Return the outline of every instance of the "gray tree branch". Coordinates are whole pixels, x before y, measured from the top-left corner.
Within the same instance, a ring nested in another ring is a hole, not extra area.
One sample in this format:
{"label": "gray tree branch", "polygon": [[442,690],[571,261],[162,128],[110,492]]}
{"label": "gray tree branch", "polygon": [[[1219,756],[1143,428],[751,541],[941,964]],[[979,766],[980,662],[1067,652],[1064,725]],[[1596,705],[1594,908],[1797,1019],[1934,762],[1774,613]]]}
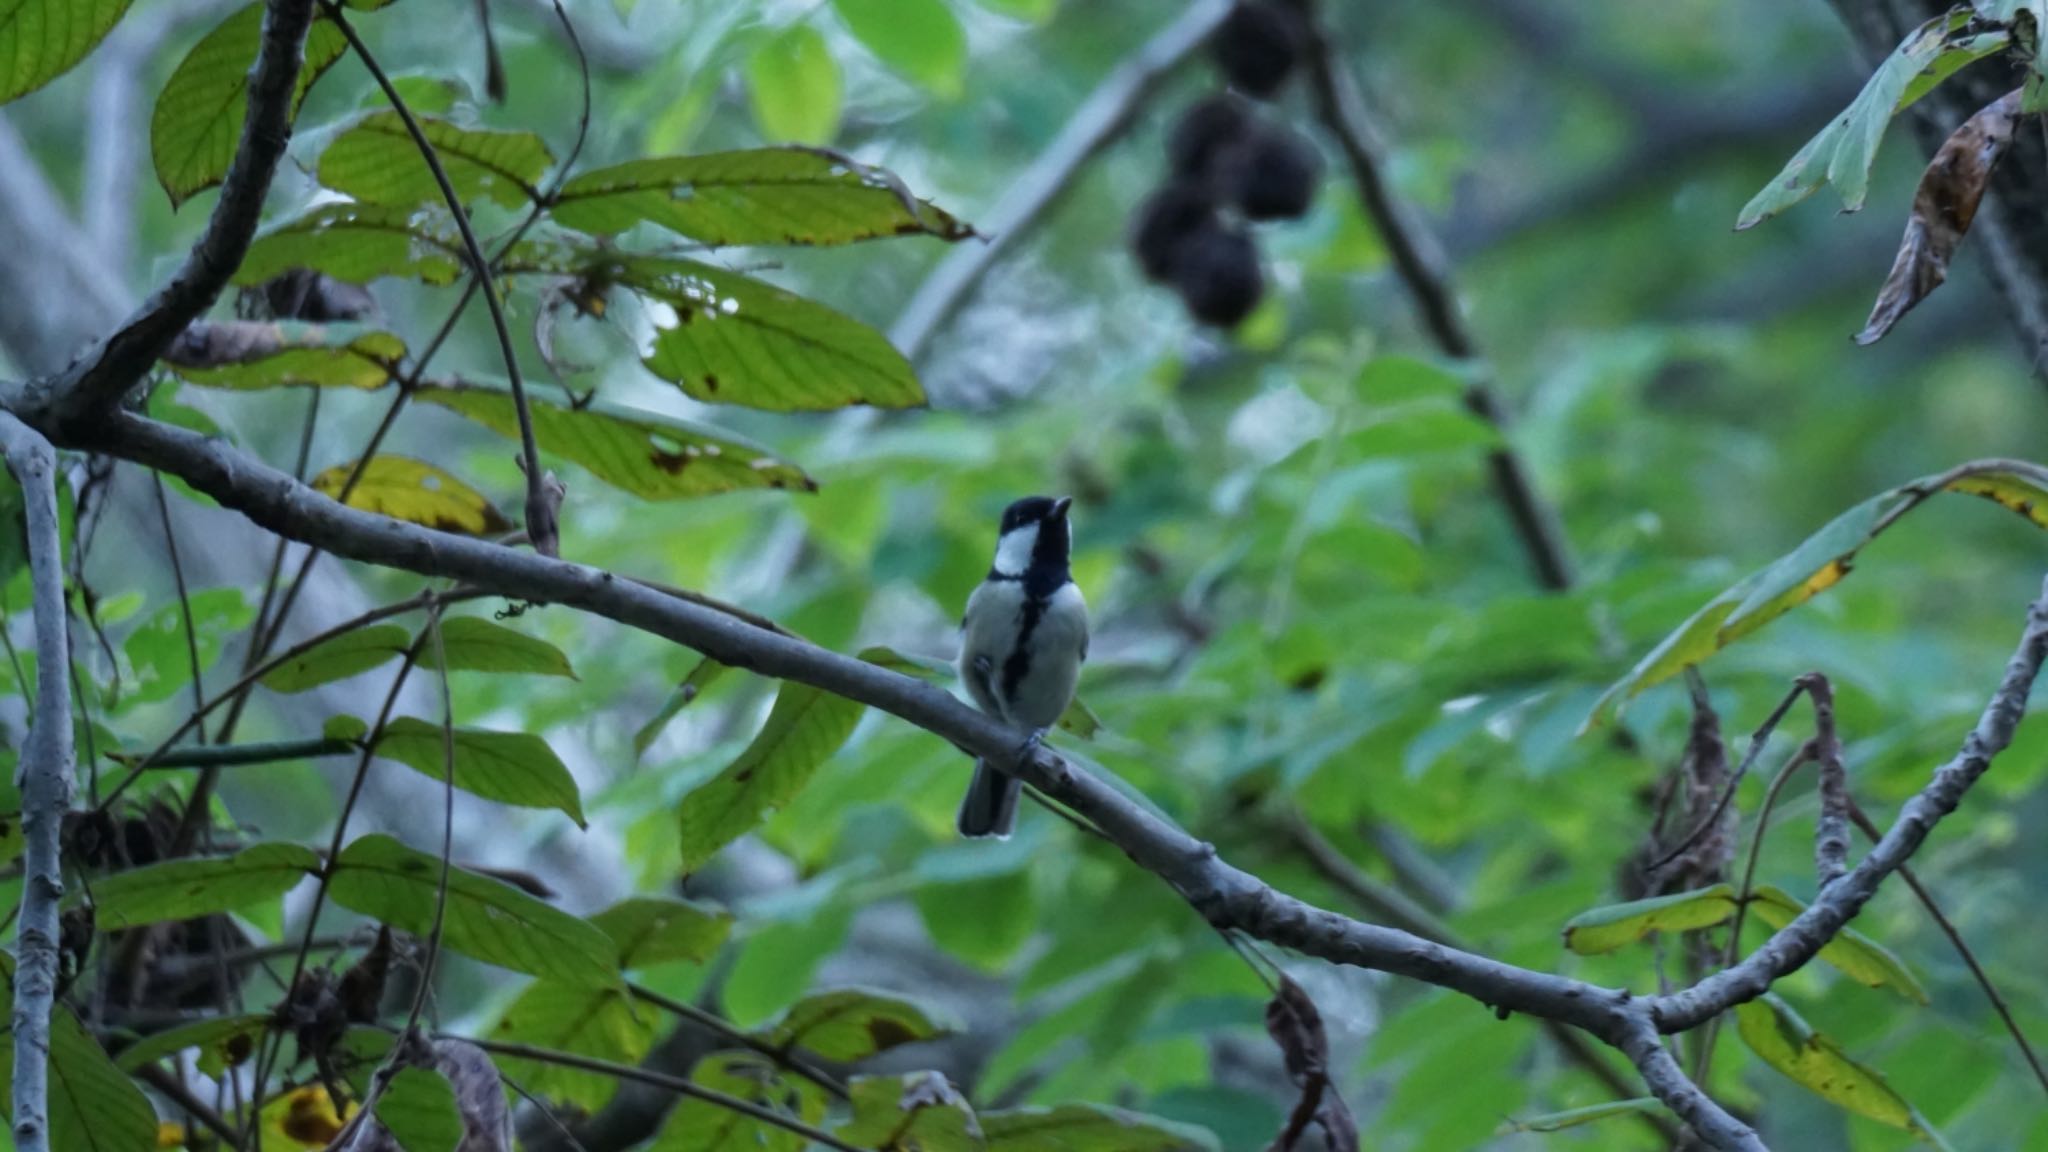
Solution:
{"label": "gray tree branch", "polygon": [[66,604],[55,486],[56,458],[49,441],[10,415],[0,412],[0,447],[24,494],[37,650],[37,692],[29,735],[17,772],[22,798],[22,827],[25,840],[24,886],[19,917],[12,1020],[14,1053],[12,1093],[15,1146],[22,1152],[48,1152],[47,1103],[50,1021],[59,966],[59,906],[64,895],[59,848],[63,816],[71,801],[74,764]]}

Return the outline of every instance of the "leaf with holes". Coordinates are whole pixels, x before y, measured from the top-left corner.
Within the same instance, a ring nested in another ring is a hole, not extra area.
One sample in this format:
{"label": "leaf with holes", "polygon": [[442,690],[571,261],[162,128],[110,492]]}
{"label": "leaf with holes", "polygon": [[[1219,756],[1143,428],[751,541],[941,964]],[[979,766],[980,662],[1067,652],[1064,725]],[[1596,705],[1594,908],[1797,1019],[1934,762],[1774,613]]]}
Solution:
{"label": "leaf with holes", "polygon": [[[318,160],[318,177],[323,184],[362,202],[408,207],[445,203],[439,186],[410,133],[395,110],[368,115],[333,140]],[[537,184],[555,160],[544,141],[532,133],[463,128],[444,120],[423,117],[418,122],[462,204],[485,198],[507,208],[521,208],[539,196]]]}
{"label": "leaf with holes", "polygon": [[[606,483],[647,500],[684,499],[749,488],[815,490],[815,483],[800,469],[738,436],[670,417],[597,402],[576,410],[529,397],[529,412],[543,452],[573,461]],[[516,410],[508,392],[483,387],[421,387],[416,398],[450,409],[510,439],[518,435]]]}
{"label": "leaf with holes", "polygon": [[257,236],[232,282],[243,287],[259,284],[292,269],[309,269],[348,283],[363,284],[382,277],[402,277],[437,286],[453,283],[466,267],[466,252],[451,219],[445,211],[350,203],[330,203],[316,207]]}
{"label": "leaf with holes", "polygon": [[[1889,988],[1907,999],[1923,1005],[1931,1002],[1923,986],[1895,954],[1854,929],[1844,927],[1820,951],[1819,958],[1856,981],[1872,988]],[[1805,910],[1805,904],[1776,886],[1759,884],[1754,891],[1753,910],[1757,918],[1774,929],[1782,929]]]}
{"label": "leaf with holes", "polygon": [[[440,623],[441,640],[439,651],[445,653],[448,669],[498,673],[542,675],[575,678],[573,669],[566,655],[554,645],[516,630],[479,617],[445,617]],[[426,668],[438,667],[437,650],[431,640],[421,644],[419,663]]]}
{"label": "leaf with holes", "polygon": [[723,847],[758,825],[769,812],[785,805],[801,791],[815,771],[850,737],[865,708],[861,704],[795,681],[784,681],[766,723],[746,749],[716,777],[691,791],[680,801],[681,848],[684,871],[695,871]]}
{"label": "leaf with holes", "polygon": [[40,88],[72,68],[105,38],[126,12],[131,0],[16,0],[0,7],[0,105]]}
{"label": "leaf with holes", "polygon": [[1583,956],[1608,952],[1654,933],[1689,931],[1720,924],[1732,916],[1737,906],[1733,888],[1724,883],[1701,889],[1594,909],[1574,917],[1564,927],[1564,942],[1570,950]]}
{"label": "leaf with holes", "polygon": [[1199,1152],[1217,1152],[1217,1139],[1206,1130],[1112,1107],[1078,1103],[1054,1108],[1032,1107],[980,1114],[986,1152]]}
{"label": "leaf with holes", "polygon": [[1917,1126],[1913,1110],[1886,1082],[1880,1074],[1849,1057],[1833,1040],[1815,1032],[1775,994],[1766,993],[1762,998],[1735,1007],[1739,1034],[1746,1045],[1764,1062],[1803,1087],[1849,1111],[1900,1129],[1911,1130]]}
{"label": "leaf with holes", "polygon": [[[204,36],[179,63],[157,98],[151,121],[151,156],[157,178],[175,207],[193,195],[222,182],[236,153],[247,112],[249,75],[258,55],[265,4],[254,3],[232,14]],[[316,17],[305,40],[302,63],[292,101],[293,115],[311,86],[347,50],[346,38],[332,21]]]}
{"label": "leaf with holes", "polygon": [[[622,988],[568,986],[539,980],[528,986],[503,1014],[491,1030],[489,1039],[630,1065],[639,1063],[652,1047],[657,1019],[652,1007],[636,1003]],[[619,1083],[614,1076],[546,1061],[498,1055],[501,1070],[531,1093],[594,1112],[610,1101]]]}
{"label": "leaf with holes", "polygon": [[830,1061],[848,1063],[883,1051],[952,1032],[956,1025],[931,1009],[905,998],[865,989],[845,988],[810,995],[791,1006],[781,1018],[759,1032],[760,1039],[779,1048],[802,1048]]}
{"label": "leaf with holes", "polygon": [[[455,727],[453,746],[454,784],[459,789],[484,798],[517,807],[552,809],[564,812],[581,827],[585,825],[578,788],[572,775],[544,739],[532,733]],[[377,755],[402,763],[435,780],[446,779],[447,749],[442,726],[412,717],[399,717],[388,723],[376,746]]]}
{"label": "leaf with holes", "polygon": [[[167,860],[95,880],[90,890],[97,929],[104,933],[146,924],[191,919],[215,913],[231,911],[282,895],[319,868],[319,859],[310,849],[294,844],[272,843],[251,846],[230,857]],[[68,902],[76,906],[83,898],[82,893]]]}
{"label": "leaf with holes", "polygon": [[[50,1021],[47,1110],[50,1152],[135,1152],[156,1147],[158,1127],[154,1111],[138,1087],[119,1069],[66,1005],[54,1007]],[[11,1029],[0,1034],[0,1082],[12,1082],[15,1044]],[[12,1092],[0,1093],[0,1109],[10,1122],[15,1118]],[[12,963],[5,965],[11,978]]]}
{"label": "leaf with holes", "polygon": [[379,389],[391,380],[407,350],[402,338],[384,331],[363,332],[342,327],[292,323],[241,323],[214,326],[208,331],[232,336],[230,340],[210,339],[202,349],[183,339],[166,356],[166,365],[178,376],[198,386],[251,391],[293,385]]}
{"label": "leaf with holes", "polygon": [[860,1147],[903,1152],[980,1152],[984,1138],[977,1117],[967,1099],[938,1071],[921,1071],[898,1076],[855,1076],[847,1083],[852,1116],[835,1131],[841,1139]]}
{"label": "leaf with holes", "polygon": [[781,411],[832,410],[862,404],[885,408],[923,406],[925,394],[907,361],[882,334],[857,321],[771,285],[706,264],[676,259],[634,256],[609,268],[615,280],[667,306],[672,316],[658,321],[652,349],[643,359],[647,367],[697,400]]}
{"label": "leaf with holes", "polygon": [[[578,986],[614,986],[620,978],[613,942],[600,930],[501,881],[452,866],[449,871],[444,943],[457,952],[496,966]],[[438,857],[415,851],[387,835],[359,837],[342,852],[329,891],[336,903],[425,940],[431,931],[442,864]]]}
{"label": "leaf with holes", "polygon": [[734,917],[723,909],[677,898],[657,897],[631,897],[588,918],[616,942],[620,967],[639,968],[674,962],[702,963],[715,954],[730,932]]}
{"label": "leaf with holes", "polygon": [[1803,147],[1781,171],[1740,211],[1737,230],[1749,228],[1809,197],[1824,184],[1834,185],[1847,211],[1862,207],[1875,154],[1893,115],[1930,90],[1935,82],[1970,62],[2003,50],[2011,41],[2005,32],[1954,38],[1969,25],[1971,17],[1967,11],[1940,15],[1918,27],[1878,66],[1856,99]]}
{"label": "leaf with holes", "polygon": [[452,1086],[441,1073],[431,1068],[409,1066],[399,1068],[386,1082],[373,1107],[373,1113],[404,1152],[453,1152],[463,1139],[464,1125]]}
{"label": "leaf with holes", "polygon": [[[350,507],[443,531],[475,536],[494,536],[510,530],[511,522],[483,495],[440,468],[420,460],[402,456],[382,455],[372,458],[344,502]],[[356,466],[343,463],[323,471],[310,480],[311,488],[337,500]]]}
{"label": "leaf with holes", "polygon": [[266,688],[283,693],[296,693],[359,674],[403,655],[411,643],[410,633],[401,625],[385,623],[354,629],[318,644],[267,673],[260,681]]}
{"label": "leaf with holes", "polygon": [[679,157],[641,159],[587,173],[566,183],[552,213],[563,226],[604,234],[622,232],[644,221],[711,245],[837,245],[884,237],[923,234],[954,242],[972,235],[972,230],[948,213],[911,195],[893,175],[815,151],[793,148],[774,148]]}

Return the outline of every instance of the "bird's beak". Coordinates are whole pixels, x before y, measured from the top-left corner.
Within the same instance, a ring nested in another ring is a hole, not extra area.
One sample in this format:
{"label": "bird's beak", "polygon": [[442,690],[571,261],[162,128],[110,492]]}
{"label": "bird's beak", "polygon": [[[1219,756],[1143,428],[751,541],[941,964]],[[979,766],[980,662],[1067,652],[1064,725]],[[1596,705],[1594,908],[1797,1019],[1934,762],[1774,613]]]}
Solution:
{"label": "bird's beak", "polygon": [[1062,496],[1054,500],[1051,516],[1054,519],[1064,519],[1072,503],[1072,496]]}

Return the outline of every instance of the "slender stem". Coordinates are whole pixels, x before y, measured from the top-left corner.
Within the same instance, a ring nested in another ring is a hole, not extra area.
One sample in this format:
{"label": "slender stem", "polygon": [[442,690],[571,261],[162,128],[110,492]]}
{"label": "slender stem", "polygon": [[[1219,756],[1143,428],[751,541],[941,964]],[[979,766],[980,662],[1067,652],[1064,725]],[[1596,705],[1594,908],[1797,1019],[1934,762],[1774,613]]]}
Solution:
{"label": "slender stem", "polygon": [[638,1082],[704,1101],[714,1105],[755,1119],[842,1152],[869,1152],[828,1132],[763,1106],[704,1087],[683,1079],[638,1067],[547,1049],[470,1037],[446,1036],[465,1041],[491,1053],[592,1072]]}
{"label": "slender stem", "polygon": [[239,1147],[242,1136],[220,1113],[193,1094],[181,1079],[154,1063],[149,1063],[136,1070],[134,1075],[221,1139],[224,1147]]}
{"label": "slender stem", "polygon": [[417,1026],[432,989],[432,984],[442,943],[452,856],[455,795],[455,743],[452,698],[440,619],[439,605],[429,610],[425,626],[432,648],[441,691],[444,798],[443,830],[435,905],[422,968],[403,1032],[409,1033]]}
{"label": "slender stem", "polygon": [[313,738],[309,739],[232,745],[192,745],[170,750],[147,760],[149,770],[202,769],[269,764],[356,753],[360,746],[354,741],[336,738]]}
{"label": "slender stem", "polygon": [[848,1090],[842,1082],[787,1049],[769,1044],[749,1034],[714,1014],[687,1003],[661,994],[636,983],[629,983],[627,987],[631,996],[692,1022],[727,1040],[769,1057],[782,1066],[811,1081],[840,1099],[848,1099]]}
{"label": "slender stem", "polygon": [[[248,646],[243,663],[244,673],[264,655],[263,639],[270,628],[270,615],[278,590],[285,556],[290,542],[281,536],[275,544],[264,582],[264,589],[255,620],[250,629]],[[304,481],[310,460],[310,452],[316,429],[323,388],[309,386],[307,411],[303,421],[293,475],[297,479]]]}
{"label": "slender stem", "polygon": [[[527,488],[526,531],[535,548],[546,555],[558,555],[556,512],[546,492],[532,420],[510,328],[496,292],[486,282],[483,296],[497,336],[518,421]],[[456,224],[470,260],[480,280],[488,280],[491,267],[469,221],[468,215],[434,148],[397,89],[344,14],[338,0],[320,0],[328,17],[342,32],[354,53],[369,71],[404,124],[434,178]]]}

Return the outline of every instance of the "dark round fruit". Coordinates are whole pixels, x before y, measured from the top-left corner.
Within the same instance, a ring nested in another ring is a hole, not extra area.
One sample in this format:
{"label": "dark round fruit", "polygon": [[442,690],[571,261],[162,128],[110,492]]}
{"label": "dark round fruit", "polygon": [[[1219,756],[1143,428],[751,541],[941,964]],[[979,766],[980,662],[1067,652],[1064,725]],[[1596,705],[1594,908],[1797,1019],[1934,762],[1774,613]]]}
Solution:
{"label": "dark round fruit", "polygon": [[1167,153],[1172,171],[1178,175],[1205,181],[1216,158],[1239,143],[1253,126],[1253,112],[1243,99],[1229,93],[1216,93],[1188,107],[1170,132],[1167,142]]}
{"label": "dark round fruit", "polygon": [[1301,53],[1303,37],[1297,14],[1274,0],[1239,0],[1213,34],[1210,45],[1215,61],[1233,88],[1263,100],[1277,93],[1294,68]]}
{"label": "dark round fruit", "polygon": [[1233,328],[1247,317],[1260,300],[1264,286],[1256,245],[1246,232],[1219,224],[1186,237],[1173,266],[1173,283],[1191,315],[1200,322],[1220,328]]}
{"label": "dark round fruit", "polygon": [[1294,130],[1279,125],[1259,125],[1249,138],[1221,161],[1230,192],[1230,199],[1249,220],[1295,219],[1303,215],[1312,203],[1323,176],[1324,160],[1312,141]]}
{"label": "dark round fruit", "polygon": [[1130,244],[1139,265],[1148,279],[1158,282],[1169,280],[1179,253],[1188,237],[1215,226],[1214,204],[1202,188],[1190,181],[1174,180],[1159,188],[1139,206],[1131,231]]}

